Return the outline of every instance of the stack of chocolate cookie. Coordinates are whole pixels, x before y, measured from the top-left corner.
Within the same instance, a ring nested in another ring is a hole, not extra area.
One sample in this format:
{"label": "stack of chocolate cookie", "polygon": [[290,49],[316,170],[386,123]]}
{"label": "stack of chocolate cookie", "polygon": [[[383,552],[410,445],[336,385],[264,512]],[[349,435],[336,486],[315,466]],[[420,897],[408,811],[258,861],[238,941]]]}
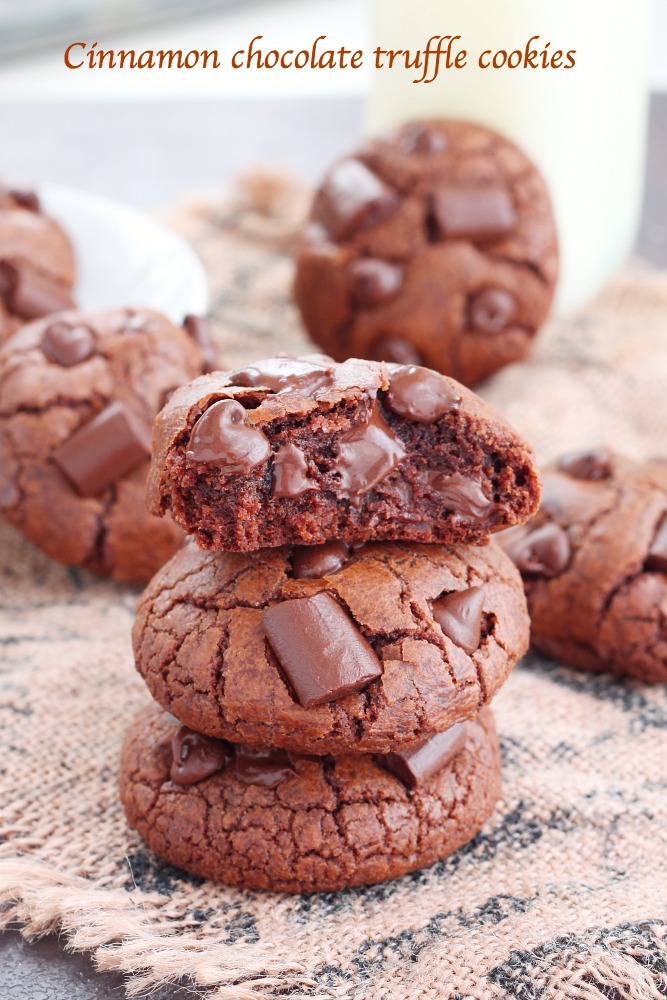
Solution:
{"label": "stack of chocolate cookie", "polygon": [[156,702],[130,727],[121,764],[121,795],[129,821],[161,857],[191,872],[246,887],[292,891],[333,889],[390,878],[439,860],[474,836],[491,811],[499,791],[499,747],[488,704],[528,644],[528,620],[520,575],[510,559],[488,538],[490,532],[524,522],[539,506],[539,482],[530,452],[516,434],[477,397],[450,379],[426,369],[352,360],[339,365],[319,355],[292,361],[280,357],[236,372],[205,375],[176,392],[155,422],[148,506],[155,515],[169,511],[193,539],[154,577],[140,601],[134,635],[135,661]]}

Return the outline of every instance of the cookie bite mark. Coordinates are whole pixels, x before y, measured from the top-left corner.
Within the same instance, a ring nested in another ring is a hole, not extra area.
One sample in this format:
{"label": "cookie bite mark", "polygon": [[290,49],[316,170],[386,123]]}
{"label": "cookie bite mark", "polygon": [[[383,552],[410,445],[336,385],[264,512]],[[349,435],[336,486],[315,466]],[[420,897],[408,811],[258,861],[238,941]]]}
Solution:
{"label": "cookie bite mark", "polygon": [[154,453],[148,491],[149,508],[156,514],[169,510],[203,548],[248,551],[287,543],[314,545],[336,538],[349,544],[388,538],[429,542],[484,542],[490,532],[523,521],[536,510],[540,488],[531,453],[519,437],[476,397],[452,380],[420,366],[402,366],[352,360],[340,365],[278,358],[235,372],[207,376],[176,392],[156,421]]}

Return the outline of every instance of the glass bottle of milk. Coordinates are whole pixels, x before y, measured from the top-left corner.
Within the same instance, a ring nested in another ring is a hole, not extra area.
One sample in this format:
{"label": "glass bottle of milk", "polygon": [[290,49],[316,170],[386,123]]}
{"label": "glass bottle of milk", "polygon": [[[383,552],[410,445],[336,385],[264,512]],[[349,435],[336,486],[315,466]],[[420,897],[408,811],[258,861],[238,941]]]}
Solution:
{"label": "glass bottle of milk", "polygon": [[[441,68],[433,83],[413,83],[423,72],[400,67],[372,70],[367,124],[372,133],[410,118],[447,117],[477,121],[513,139],[533,160],[547,179],[556,214],[561,252],[561,270],[556,303],[559,310],[570,310],[583,304],[599,290],[632,249],[642,198],[647,114],[647,83],[649,0],[432,0],[373,0],[373,48],[423,50],[431,36],[462,36],[453,42],[452,55],[464,48],[467,52],[465,68]],[[531,48],[549,53],[575,51],[573,68],[532,68],[480,67],[479,59],[488,64],[496,52],[523,52],[532,36]]]}

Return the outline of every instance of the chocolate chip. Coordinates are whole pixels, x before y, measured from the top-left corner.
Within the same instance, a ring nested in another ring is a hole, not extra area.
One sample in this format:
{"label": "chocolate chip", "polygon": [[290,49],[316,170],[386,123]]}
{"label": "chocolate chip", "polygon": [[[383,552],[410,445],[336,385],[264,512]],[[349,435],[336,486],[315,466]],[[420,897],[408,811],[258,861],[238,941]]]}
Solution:
{"label": "chocolate chip", "polygon": [[228,377],[233,386],[256,388],[267,388],[274,394],[293,393],[309,397],[321,389],[329,387],[333,382],[333,367],[310,360],[297,360],[286,358],[273,358],[252,366],[230,372]]}
{"label": "chocolate chip", "polygon": [[56,449],[53,455],[53,460],[82,496],[94,496],[132,471],[150,456],[151,444],[150,432],[122,403],[114,403],[101,412]]}
{"label": "chocolate chip", "polygon": [[433,194],[433,219],[438,238],[443,240],[454,239],[463,239],[481,243],[495,240],[507,235],[514,229],[517,221],[515,209],[509,192],[501,187],[474,188],[456,187],[441,187]]}
{"label": "chocolate chip", "polygon": [[356,501],[383,480],[398,466],[405,456],[406,452],[402,443],[393,433],[382,417],[378,405],[374,402],[369,420],[352,428],[340,437],[336,446],[337,457],[335,467],[340,476],[338,490],[341,497]]}
{"label": "chocolate chip", "polygon": [[8,193],[14,202],[20,207],[28,211],[35,213],[39,213],[41,209],[39,198],[35,192],[30,190],[25,190],[11,189]]}
{"label": "chocolate chip", "polygon": [[182,725],[172,737],[172,762],[170,772],[170,780],[176,784],[186,786],[195,784],[226,768],[234,757],[234,750],[231,744],[196,732]]}
{"label": "chocolate chip", "polygon": [[276,498],[291,498],[299,496],[309,490],[317,489],[316,484],[309,481],[307,477],[308,465],[305,454],[299,447],[292,443],[288,443],[279,447],[273,457],[272,482],[272,495]]}
{"label": "chocolate chip", "polygon": [[399,265],[376,259],[368,258],[361,258],[351,262],[347,269],[350,285],[350,294],[353,301],[363,307],[372,307],[390,299],[396,295],[401,287],[403,279],[403,268]]}
{"label": "chocolate chip", "polygon": [[418,473],[417,479],[438,495],[443,507],[449,509],[456,520],[464,520],[488,527],[492,527],[501,521],[507,512],[504,506],[488,499],[484,493],[480,483],[458,474],[448,474],[428,470]]}
{"label": "chocolate chip", "polygon": [[330,171],[322,186],[322,220],[336,241],[340,241],[350,237],[359,230],[370,228],[385,220],[399,208],[401,202],[398,195],[357,159],[348,159],[339,163]]}
{"label": "chocolate chip", "polygon": [[74,303],[68,290],[45,277],[18,267],[7,261],[1,261],[0,266],[0,291],[10,312],[27,320],[36,319],[46,315],[73,307]]}
{"label": "chocolate chip", "polygon": [[227,474],[247,474],[267,460],[272,455],[269,441],[260,429],[247,422],[247,412],[239,402],[231,399],[222,399],[207,409],[194,425],[186,455],[192,461],[218,466]]}
{"label": "chocolate chip", "polygon": [[548,523],[530,533],[508,548],[508,553],[522,573],[552,578],[558,575],[566,568],[570,560],[571,549],[567,533],[558,524]]}
{"label": "chocolate chip", "polygon": [[388,408],[405,418],[425,423],[432,423],[448,412],[458,408],[462,400],[461,395],[455,391],[445,377],[426,368],[415,366],[402,366],[392,371],[390,385],[386,395],[385,402]]}
{"label": "chocolate chip", "polygon": [[583,480],[596,481],[610,478],[613,473],[613,453],[607,448],[598,446],[598,448],[580,451],[574,451],[567,453],[560,458],[557,466],[559,470],[574,478]]}
{"label": "chocolate chip", "polygon": [[207,373],[217,369],[217,353],[211,324],[205,317],[189,314],[183,319],[183,327],[199,348],[202,356],[202,372]]}
{"label": "chocolate chip", "polygon": [[516,306],[516,301],[513,295],[505,289],[493,287],[488,287],[474,294],[469,300],[467,310],[467,324],[472,330],[484,334],[496,334],[505,329],[513,318]]}
{"label": "chocolate chip", "polygon": [[447,149],[448,141],[446,134],[438,128],[420,123],[412,123],[403,129],[400,139],[400,146],[404,152],[435,155],[442,153]]}
{"label": "chocolate chip", "polygon": [[667,573],[667,515],[658,528],[650,548],[644,564],[646,570]]}
{"label": "chocolate chip", "polygon": [[91,329],[81,324],[71,324],[64,321],[56,321],[48,326],[44,332],[41,342],[41,349],[48,359],[64,367],[72,367],[88,359],[95,352],[95,340]]}
{"label": "chocolate chip", "polygon": [[332,540],[319,545],[307,546],[296,546],[292,548],[290,558],[292,569],[292,576],[296,579],[309,578],[319,578],[331,575],[339,571],[349,561],[349,548],[345,542],[337,540]]}
{"label": "chocolate chip", "polygon": [[433,604],[433,617],[448,638],[470,655],[478,649],[481,637],[482,615],[484,599],[484,590],[480,587],[473,587],[465,590],[450,593],[436,600]]}
{"label": "chocolate chip", "polygon": [[399,337],[391,336],[383,336],[375,342],[370,352],[372,360],[408,365],[420,365],[422,360],[421,354],[413,344]]}
{"label": "chocolate chip", "polygon": [[263,624],[268,641],[301,705],[306,708],[337,700],[363,688],[382,674],[382,667],[372,647],[340,604],[328,593],[320,593],[313,597],[284,601],[263,612]]}
{"label": "chocolate chip", "polygon": [[451,763],[464,747],[470,729],[466,723],[458,723],[441,733],[413,747],[397,752],[376,756],[376,761],[397,777],[411,789],[424,784],[432,777]]}
{"label": "chocolate chip", "polygon": [[234,762],[234,773],[236,778],[243,783],[273,788],[296,772],[287,752],[281,749],[273,748],[266,750],[240,745],[236,747]]}

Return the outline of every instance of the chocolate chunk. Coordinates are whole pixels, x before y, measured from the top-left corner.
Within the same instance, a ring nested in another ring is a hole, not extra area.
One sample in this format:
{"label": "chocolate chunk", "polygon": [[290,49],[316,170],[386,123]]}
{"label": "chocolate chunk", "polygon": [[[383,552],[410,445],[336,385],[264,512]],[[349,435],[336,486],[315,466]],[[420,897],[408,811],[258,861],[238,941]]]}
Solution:
{"label": "chocolate chunk", "polygon": [[546,577],[555,577],[567,567],[572,553],[567,533],[556,523],[548,523],[519,540],[508,549],[508,553],[522,573]]}
{"label": "chocolate chunk", "polygon": [[63,321],[56,321],[46,328],[41,341],[41,348],[48,359],[64,367],[71,367],[88,359],[95,352],[95,340],[92,332],[89,327],[79,324],[73,324]]}
{"label": "chocolate chunk", "polygon": [[273,358],[256,365],[230,372],[229,377],[233,386],[256,388],[264,387],[277,394],[294,392],[310,398],[319,390],[331,386],[333,382],[332,367],[308,360],[297,360],[286,358]]}
{"label": "chocolate chunk", "polygon": [[433,218],[438,238],[443,240],[452,239],[463,239],[475,242],[486,242],[498,239],[509,234],[516,225],[516,213],[509,191],[502,187],[472,188],[450,186],[440,188],[433,194]]}
{"label": "chocolate chunk", "polygon": [[400,137],[400,145],[402,150],[407,153],[431,154],[430,155],[443,153],[447,148],[448,144],[447,135],[442,131],[421,123],[411,123],[403,128]]}
{"label": "chocolate chunk", "polygon": [[7,261],[1,261],[0,266],[0,291],[10,312],[27,320],[34,319],[70,308],[75,304],[68,290],[41,275],[22,269]]}
{"label": "chocolate chunk", "polygon": [[195,784],[224,769],[229,765],[234,756],[233,746],[225,741],[201,734],[182,725],[172,738],[172,754],[173,758],[170,771],[170,780],[176,784],[186,786]]}
{"label": "chocolate chunk", "polygon": [[601,447],[593,449],[569,452],[562,456],[558,462],[558,469],[574,478],[583,480],[596,481],[610,478],[613,473],[613,454],[608,448]]}
{"label": "chocolate chunk", "polygon": [[394,213],[400,207],[400,198],[358,159],[347,159],[336,165],[329,173],[322,188],[323,202],[323,222],[335,240],[340,240],[352,236],[356,231],[373,227]]}
{"label": "chocolate chunk", "polygon": [[292,575],[295,579],[310,578],[319,578],[331,575],[339,571],[349,561],[349,547],[344,541],[332,540],[322,544],[310,546],[295,546],[291,551],[290,558],[292,569]]}
{"label": "chocolate chunk", "polygon": [[389,409],[405,418],[425,423],[431,423],[440,418],[444,413],[458,408],[462,400],[461,395],[454,391],[444,376],[425,368],[414,366],[403,366],[392,371],[390,385],[385,401]]}
{"label": "chocolate chunk", "polygon": [[450,593],[436,600],[433,604],[433,616],[446,636],[470,655],[478,649],[481,637],[482,614],[484,599],[484,589],[480,587],[473,587],[465,590]]}
{"label": "chocolate chunk", "polygon": [[326,592],[313,597],[284,601],[263,612],[263,624],[268,641],[301,705],[306,708],[337,700],[362,689],[382,674],[382,665],[369,643],[340,604]]}
{"label": "chocolate chunk", "polygon": [[644,564],[646,570],[667,573],[667,515],[658,528],[650,548]]}
{"label": "chocolate chunk", "polygon": [[56,449],[53,455],[53,460],[82,496],[94,496],[132,471],[150,456],[151,446],[150,432],[122,403],[114,403],[101,412]]}
{"label": "chocolate chunk", "polygon": [[292,442],[279,447],[273,457],[272,484],[272,495],[277,498],[286,498],[297,497],[309,490],[317,489],[317,485],[309,481],[307,477],[308,465],[304,452]]}
{"label": "chocolate chunk", "polygon": [[221,467],[225,474],[246,474],[265,462],[271,456],[271,448],[268,440],[262,431],[247,422],[247,412],[239,401],[224,399],[215,403],[207,409],[194,425],[187,452],[187,458],[193,461]]}
{"label": "chocolate chunk", "polygon": [[8,193],[14,202],[19,206],[24,209],[35,213],[39,213],[41,209],[39,198],[35,192],[30,190],[25,190],[11,189]]}
{"label": "chocolate chunk", "polygon": [[414,788],[424,784],[433,776],[451,763],[464,747],[469,729],[467,723],[459,723],[410,749],[376,756],[376,761],[397,777],[409,788]]}
{"label": "chocolate chunk", "polygon": [[497,334],[506,328],[512,319],[516,308],[516,301],[513,295],[505,289],[490,287],[477,292],[469,299],[467,311],[467,324],[472,330],[484,334]]}
{"label": "chocolate chunk", "polygon": [[268,788],[274,788],[284,780],[296,772],[287,752],[281,749],[273,748],[266,750],[240,745],[236,749],[234,761],[234,773],[236,778],[243,783],[262,786]]}
{"label": "chocolate chunk", "polygon": [[443,506],[450,510],[457,519],[479,523],[490,527],[499,522],[507,512],[505,507],[490,500],[486,497],[479,482],[465,478],[460,474],[446,474],[427,470],[419,474],[418,479],[440,496]]}
{"label": "chocolate chunk", "polygon": [[335,467],[340,475],[339,496],[357,501],[391,473],[400,463],[406,454],[403,444],[393,433],[382,417],[378,405],[374,402],[369,421],[355,426],[340,437],[336,447],[337,458]]}
{"label": "chocolate chunk", "polygon": [[199,348],[202,356],[202,369],[205,374],[217,370],[217,354],[211,324],[205,317],[189,314],[183,319],[183,327]]}
{"label": "chocolate chunk", "polygon": [[370,353],[372,360],[408,365],[420,365],[422,360],[420,353],[414,345],[400,337],[390,336],[383,336],[375,342]]}
{"label": "chocolate chunk", "polygon": [[372,307],[390,299],[399,292],[403,279],[403,268],[399,265],[376,259],[362,258],[351,262],[348,268],[351,298],[357,304],[363,307]]}

